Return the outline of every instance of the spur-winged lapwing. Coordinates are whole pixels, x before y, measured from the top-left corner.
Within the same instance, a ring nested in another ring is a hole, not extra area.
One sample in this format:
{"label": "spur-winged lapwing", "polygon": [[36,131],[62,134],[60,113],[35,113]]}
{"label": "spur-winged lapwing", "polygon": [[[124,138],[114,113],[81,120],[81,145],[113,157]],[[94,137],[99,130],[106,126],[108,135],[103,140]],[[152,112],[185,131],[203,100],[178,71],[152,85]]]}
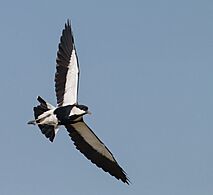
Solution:
{"label": "spur-winged lapwing", "polygon": [[121,168],[110,151],[103,143],[86,124],[83,119],[83,115],[90,114],[87,106],[78,104],[78,93],[79,71],[79,65],[72,31],[70,21],[68,20],[62,32],[62,34],[58,48],[56,63],[55,84],[55,88],[57,100],[57,107],[53,106],[44,100],[40,97],[39,95],[37,99],[40,104],[34,108],[34,114],[35,120],[29,121],[28,124],[33,124],[38,126],[43,134],[44,134],[52,143],[60,125],[64,125],[67,130],[77,149],[87,158],[93,163],[116,178],[121,180],[125,183],[129,184],[129,181],[124,170]]}

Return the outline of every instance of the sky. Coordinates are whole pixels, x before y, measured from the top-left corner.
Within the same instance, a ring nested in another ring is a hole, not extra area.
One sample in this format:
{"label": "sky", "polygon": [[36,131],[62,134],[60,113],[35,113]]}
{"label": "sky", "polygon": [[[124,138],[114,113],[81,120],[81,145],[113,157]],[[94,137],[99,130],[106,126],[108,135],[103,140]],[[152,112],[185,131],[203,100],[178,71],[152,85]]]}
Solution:
{"label": "sky", "polygon": [[[25,0],[15,1],[2,1],[0,3],[0,22],[1,26],[0,37],[1,68],[0,75],[1,100],[0,159],[0,195],[33,195],[81,194],[106,195],[111,194],[134,195],[142,194],[151,195],[206,195],[213,194],[213,81],[213,2],[209,0],[182,0],[176,1],[170,0],[134,0],[130,1],[114,0],[101,1],[95,0],[86,1],[80,0],[76,1],[68,0],[55,1],[45,0],[29,1]],[[87,123],[112,152],[119,163],[126,172],[132,183],[130,186],[124,184],[95,166],[76,150],[65,129],[61,128],[54,142],[50,143],[42,134],[36,126],[30,126],[26,123],[33,118],[32,107],[38,104],[35,98],[39,95],[55,105],[56,101],[54,86],[55,60],[59,39],[67,18],[71,19],[81,69],[79,95],[79,102],[88,106],[93,115],[84,117]]]}

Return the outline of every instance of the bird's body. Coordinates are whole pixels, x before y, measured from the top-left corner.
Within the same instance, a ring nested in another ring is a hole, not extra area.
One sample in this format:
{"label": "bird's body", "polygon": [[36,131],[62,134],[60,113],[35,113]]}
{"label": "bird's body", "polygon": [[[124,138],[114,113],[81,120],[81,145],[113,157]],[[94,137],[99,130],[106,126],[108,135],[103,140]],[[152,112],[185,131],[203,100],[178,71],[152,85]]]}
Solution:
{"label": "bird's body", "polygon": [[[81,119],[84,114],[89,113],[89,111],[85,111],[78,108],[78,106],[74,105],[66,105],[68,106],[64,106],[58,107],[54,109],[48,110],[41,114],[34,120],[28,122],[28,124],[47,125],[53,125],[57,128],[60,124],[61,125],[71,124]],[[81,104],[80,106],[82,106]]]}
{"label": "bird's body", "polygon": [[68,20],[63,31],[58,48],[56,63],[55,86],[56,95],[57,99],[57,106],[55,107],[50,104],[43,99],[39,95],[37,99],[40,104],[34,108],[34,115],[35,119],[27,123],[36,125],[40,128],[42,132],[52,143],[58,130],[61,125],[65,126],[67,130],[77,149],[81,152],[90,160],[99,167],[119,179],[128,184],[129,182],[125,172],[123,170],[118,164],[114,157],[107,147],[103,143],[86,124],[83,119],[83,116],[90,113],[87,106],[78,104],[78,92],[79,70],[79,66],[78,59],[74,43],[74,40],[71,28],[70,21]]}

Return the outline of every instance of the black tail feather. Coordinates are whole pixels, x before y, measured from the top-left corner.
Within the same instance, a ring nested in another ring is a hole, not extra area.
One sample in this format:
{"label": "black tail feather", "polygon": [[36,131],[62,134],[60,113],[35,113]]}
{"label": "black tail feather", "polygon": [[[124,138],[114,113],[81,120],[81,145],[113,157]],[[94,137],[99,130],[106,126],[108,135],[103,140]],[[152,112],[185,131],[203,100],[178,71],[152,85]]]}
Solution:
{"label": "black tail feather", "polygon": [[49,109],[45,100],[43,100],[39,95],[37,99],[40,103],[40,105],[39,105],[33,109],[34,111],[34,115],[35,119],[37,119],[39,115],[40,115],[49,110]]}
{"label": "black tail feather", "polygon": [[38,95],[37,99],[40,103],[40,106],[45,109],[49,109],[48,108],[46,101],[39,96]]}
{"label": "black tail feather", "polygon": [[52,125],[38,125],[38,126],[41,130],[41,131],[46,137],[47,138],[52,142],[53,142],[55,135],[55,127]]}
{"label": "black tail feather", "polygon": [[38,106],[33,108],[34,112],[34,116],[36,120],[38,117],[39,116],[48,110],[41,107],[43,106],[38,105]]}
{"label": "black tail feather", "polygon": [[37,100],[38,100],[40,104],[37,106],[33,108],[35,120],[29,121],[28,124],[38,124],[38,126],[43,134],[52,142],[53,142],[55,136],[55,132],[56,128],[54,125],[40,124],[39,125],[40,120],[43,120],[43,118],[38,119],[38,117],[44,113],[45,112],[51,109],[53,108],[51,107],[54,107],[49,104],[43,99],[39,96],[38,95]]}

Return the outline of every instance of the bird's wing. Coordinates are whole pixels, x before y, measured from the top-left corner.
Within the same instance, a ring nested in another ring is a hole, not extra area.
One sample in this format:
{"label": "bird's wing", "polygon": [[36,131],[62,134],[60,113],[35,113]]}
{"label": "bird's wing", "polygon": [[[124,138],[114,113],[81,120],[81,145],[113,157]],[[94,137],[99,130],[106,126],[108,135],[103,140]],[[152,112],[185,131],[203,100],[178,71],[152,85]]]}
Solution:
{"label": "bird's wing", "polygon": [[82,118],[82,120],[73,124],[65,125],[65,126],[69,133],[69,135],[74,142],[74,144],[79,151],[88,159],[106,172],[107,172],[118,179],[120,179],[125,183],[129,184],[129,181],[124,170],[119,166],[112,154],[109,150],[102,142],[86,124]]}
{"label": "bird's wing", "polygon": [[78,90],[79,72],[79,68],[78,59],[74,43],[73,33],[72,33],[70,21],[68,20],[62,32],[62,37],[61,35],[59,46],[58,44],[58,49],[56,63],[57,63],[56,67],[55,80],[55,89],[57,98],[57,102],[58,106],[72,105],[73,104],[77,103]]}

